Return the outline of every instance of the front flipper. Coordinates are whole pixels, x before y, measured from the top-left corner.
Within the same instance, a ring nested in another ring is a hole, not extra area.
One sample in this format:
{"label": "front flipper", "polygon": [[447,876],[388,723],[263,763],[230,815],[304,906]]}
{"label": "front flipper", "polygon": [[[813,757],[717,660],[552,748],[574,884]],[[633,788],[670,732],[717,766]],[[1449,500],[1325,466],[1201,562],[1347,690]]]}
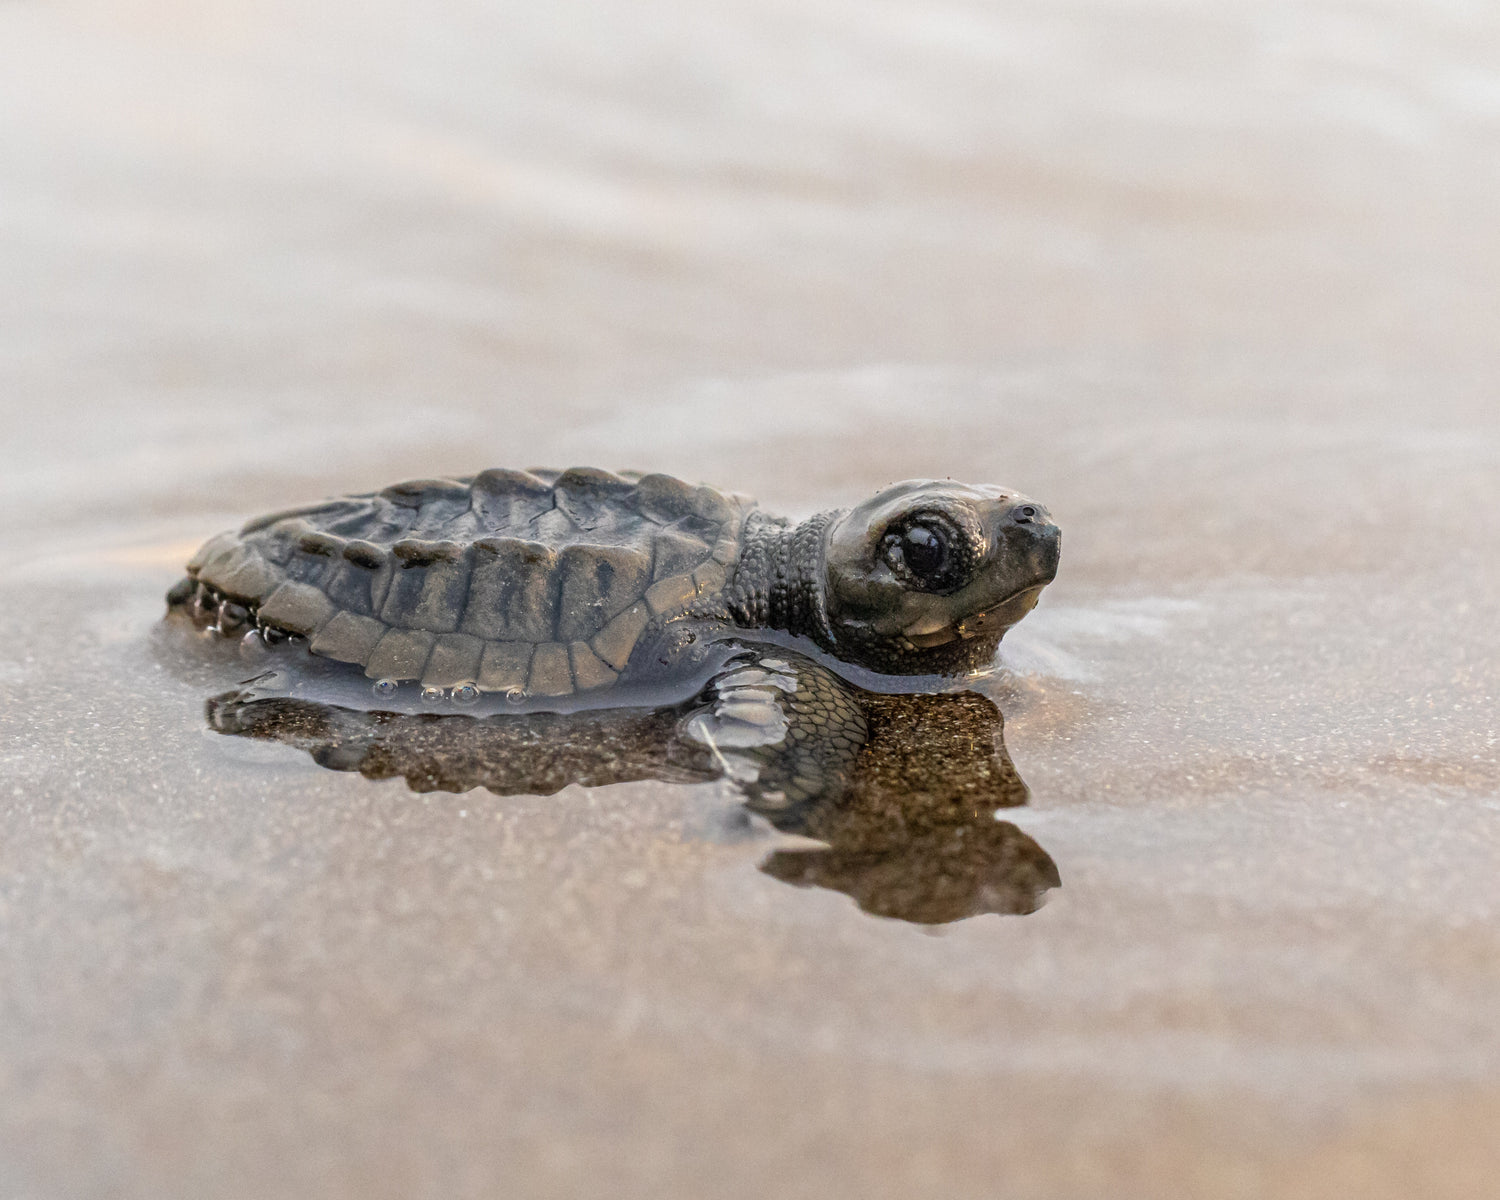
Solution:
{"label": "front flipper", "polygon": [[732,662],[707,691],[708,705],[682,723],[684,737],[705,747],[720,761],[726,775],[742,787],[748,808],[768,816],[774,813],[782,817],[802,806],[843,796],[869,735],[857,689],[810,659],[790,654],[772,657],[747,654]]}

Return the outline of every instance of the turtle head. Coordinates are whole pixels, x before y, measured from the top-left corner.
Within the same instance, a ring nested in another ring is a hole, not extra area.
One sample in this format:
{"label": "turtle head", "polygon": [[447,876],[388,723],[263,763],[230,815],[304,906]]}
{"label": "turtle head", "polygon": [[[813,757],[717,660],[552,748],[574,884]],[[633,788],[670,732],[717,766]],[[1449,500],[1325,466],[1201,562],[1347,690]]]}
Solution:
{"label": "turtle head", "polygon": [[826,537],[822,584],[827,627],[837,656],[889,674],[954,674],[987,667],[1003,634],[1035,606],[1041,591],[1057,574],[1061,533],[1043,506],[1015,492],[993,486],[917,480],[895,484],[832,521]]}

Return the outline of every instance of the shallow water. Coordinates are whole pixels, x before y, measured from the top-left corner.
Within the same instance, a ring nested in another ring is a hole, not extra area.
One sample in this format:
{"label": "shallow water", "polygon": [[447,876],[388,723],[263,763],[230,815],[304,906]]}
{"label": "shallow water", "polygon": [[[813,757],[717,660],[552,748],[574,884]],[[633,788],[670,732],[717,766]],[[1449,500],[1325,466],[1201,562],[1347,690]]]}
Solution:
{"label": "shallow water", "polygon": [[[0,394],[6,434],[0,591],[0,1191],[12,1196],[533,1195],[1483,1196],[1492,1191],[1500,1101],[1500,767],[1493,714],[1500,642],[1497,169],[1500,18],[1472,3],[793,4],[455,5],[446,10],[140,2],[0,6]],[[415,476],[570,462],[659,469],[754,493],[771,509],[803,514],[918,474],[1008,483],[1046,501],[1066,532],[1062,575],[1002,648],[1007,672],[984,684],[1032,801],[1006,818],[1054,861],[1062,882],[1032,916],[976,916],[930,936],[827,888],[794,888],[758,868],[786,835],[723,836],[718,784],[626,782],[543,797],[428,793],[317,767],[302,750],[213,734],[202,719],[219,667],[160,648],[161,597],[198,541],[250,513]]]}
{"label": "shallow water", "polygon": [[411,791],[465,793],[480,787],[499,797],[555,794],[571,786],[589,788],[645,780],[669,784],[725,784],[700,791],[701,814],[690,830],[699,836],[738,840],[772,830],[811,839],[807,846],[778,846],[758,865],[765,874],[788,883],[843,891],[871,914],[933,927],[987,913],[1031,913],[1060,881],[1055,862],[999,811],[1026,804],[1028,793],[1003,745],[1003,717],[992,701],[965,689],[935,694],[867,692],[805,657],[761,650],[737,654],[704,690],[677,705],[596,707],[578,711],[503,712],[461,712],[435,699],[425,712],[385,707],[385,695],[347,705],[308,698],[289,665],[269,670],[206,701],[205,722],[217,734],[294,747],[328,770],[356,772],[370,780],[403,779]]}

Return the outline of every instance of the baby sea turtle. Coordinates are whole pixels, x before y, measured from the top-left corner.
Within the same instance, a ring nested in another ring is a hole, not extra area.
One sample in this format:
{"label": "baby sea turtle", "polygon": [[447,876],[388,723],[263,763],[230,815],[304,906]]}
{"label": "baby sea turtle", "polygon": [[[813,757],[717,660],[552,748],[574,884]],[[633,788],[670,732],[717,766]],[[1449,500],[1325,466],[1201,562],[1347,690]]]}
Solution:
{"label": "baby sea turtle", "polygon": [[312,654],[354,665],[387,693],[410,680],[429,694],[469,701],[490,692],[559,707],[605,703],[633,685],[696,688],[714,664],[712,647],[804,638],[830,657],[878,675],[957,675],[987,668],[1005,631],[1029,612],[1058,568],[1060,533],[1040,504],[1003,488],[934,481],[899,482],[853,508],[825,511],[798,523],[759,511],[750,498],[662,475],[575,468],[563,471],[491,469],[469,478],[420,480],[257,518],[204,544],[167,600],[224,635],[275,642],[303,638]]}

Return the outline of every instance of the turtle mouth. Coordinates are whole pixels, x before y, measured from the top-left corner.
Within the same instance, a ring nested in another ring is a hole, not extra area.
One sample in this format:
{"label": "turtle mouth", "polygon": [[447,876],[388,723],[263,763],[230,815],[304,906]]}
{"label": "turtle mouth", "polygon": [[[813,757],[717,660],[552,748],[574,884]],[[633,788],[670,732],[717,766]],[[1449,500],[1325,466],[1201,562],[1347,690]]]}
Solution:
{"label": "turtle mouth", "polygon": [[959,622],[956,627],[957,634],[964,639],[996,633],[1002,633],[1018,622],[1036,607],[1045,584],[1021,589],[995,606]]}
{"label": "turtle mouth", "polygon": [[999,636],[1026,616],[1037,604],[1041,593],[1046,585],[1042,583],[1024,587],[987,609],[936,630],[917,632],[916,627],[903,633],[906,640],[917,649],[928,649],[957,640],[968,640],[978,637]]}

